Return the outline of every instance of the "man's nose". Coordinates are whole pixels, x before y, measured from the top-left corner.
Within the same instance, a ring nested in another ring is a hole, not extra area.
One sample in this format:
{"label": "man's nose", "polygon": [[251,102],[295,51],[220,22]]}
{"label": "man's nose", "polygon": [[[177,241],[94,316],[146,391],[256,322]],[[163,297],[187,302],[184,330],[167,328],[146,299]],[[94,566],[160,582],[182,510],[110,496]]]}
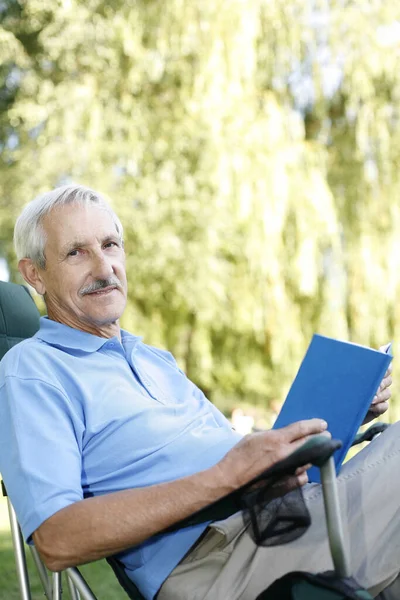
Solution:
{"label": "man's nose", "polygon": [[93,256],[92,260],[92,264],[91,273],[93,278],[98,279],[106,279],[114,273],[114,271],[111,262],[104,254],[100,252]]}

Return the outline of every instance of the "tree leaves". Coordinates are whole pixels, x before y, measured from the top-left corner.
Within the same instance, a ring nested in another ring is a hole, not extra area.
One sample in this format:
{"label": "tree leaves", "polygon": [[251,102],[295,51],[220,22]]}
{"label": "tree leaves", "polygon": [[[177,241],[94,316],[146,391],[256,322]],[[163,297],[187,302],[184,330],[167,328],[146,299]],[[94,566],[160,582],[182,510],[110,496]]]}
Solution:
{"label": "tree leaves", "polygon": [[0,9],[0,218],[2,233],[0,249],[17,277],[11,247],[12,225],[23,204],[40,192],[70,180],[82,182],[109,194],[125,225],[130,300],[122,324],[145,337],[145,341],[170,348],[193,379],[216,400],[228,397],[232,404],[239,398],[267,404],[270,399],[283,399],[313,331],[368,344],[380,344],[395,336],[400,323],[396,301],[400,285],[399,218],[399,31],[400,8],[394,3],[285,0],[172,1],[113,2],[66,0],[51,4],[43,0],[5,1]]}

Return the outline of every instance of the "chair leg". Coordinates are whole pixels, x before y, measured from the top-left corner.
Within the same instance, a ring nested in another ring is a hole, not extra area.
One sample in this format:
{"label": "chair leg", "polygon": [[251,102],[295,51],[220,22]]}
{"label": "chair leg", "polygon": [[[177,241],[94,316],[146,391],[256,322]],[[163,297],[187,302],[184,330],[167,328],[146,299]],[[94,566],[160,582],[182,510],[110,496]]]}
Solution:
{"label": "chair leg", "polygon": [[14,509],[8,498],[7,499],[9,516],[12,538],[14,549],[18,581],[20,590],[21,600],[31,600],[30,586],[23,540]]}
{"label": "chair leg", "polygon": [[79,571],[75,566],[70,568],[66,569],[67,576],[73,583],[75,587],[79,592],[84,600],[97,600],[95,596],[83,577]]}
{"label": "chair leg", "polygon": [[[8,508],[11,532],[16,564],[16,568],[21,600],[32,600],[23,539],[13,506],[7,497]],[[45,567],[35,547],[29,546],[43,587],[45,596],[49,600],[62,600],[62,589],[61,572],[53,573],[52,578],[49,578]],[[66,569],[67,581],[71,600],[91,600],[97,600],[89,586],[79,571],[76,567]]]}
{"label": "chair leg", "polygon": [[45,596],[46,596],[47,600],[52,600],[52,593],[51,580],[49,579],[47,571],[43,563],[35,546],[30,545],[29,547],[40,579],[43,587]]}
{"label": "chair leg", "polygon": [[62,594],[62,589],[61,572],[54,572],[52,576],[52,600],[61,600]]}
{"label": "chair leg", "polygon": [[345,532],[341,515],[336,476],[335,465],[332,455],[329,460],[320,467],[323,494],[329,542],[332,557],[337,575],[342,578],[349,577],[351,574],[350,563],[346,552],[345,537]]}
{"label": "chair leg", "polygon": [[70,600],[81,600],[81,598],[79,592],[75,586],[72,580],[68,575],[68,573],[66,573],[66,577],[69,590],[70,598]]}

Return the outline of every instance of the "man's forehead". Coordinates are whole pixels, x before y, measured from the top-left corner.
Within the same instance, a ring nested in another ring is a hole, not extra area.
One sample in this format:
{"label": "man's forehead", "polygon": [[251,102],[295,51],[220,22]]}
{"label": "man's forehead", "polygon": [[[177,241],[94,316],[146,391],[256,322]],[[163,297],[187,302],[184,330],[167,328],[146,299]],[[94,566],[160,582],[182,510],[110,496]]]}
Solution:
{"label": "man's forehead", "polygon": [[109,211],[104,207],[96,205],[66,205],[55,209],[48,214],[43,221],[43,224],[48,244],[59,246],[74,245],[74,244],[83,245],[89,244],[95,240],[99,241],[111,237],[118,236],[117,227]]}

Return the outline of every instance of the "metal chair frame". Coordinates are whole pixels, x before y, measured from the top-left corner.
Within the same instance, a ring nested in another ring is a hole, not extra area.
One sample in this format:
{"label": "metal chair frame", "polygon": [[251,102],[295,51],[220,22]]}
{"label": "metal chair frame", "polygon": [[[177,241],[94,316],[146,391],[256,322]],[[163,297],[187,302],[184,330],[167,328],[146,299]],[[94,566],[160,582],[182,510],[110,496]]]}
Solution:
{"label": "metal chair frame", "polygon": [[[30,550],[43,588],[44,594],[47,600],[62,600],[63,593],[62,578],[62,574],[65,573],[65,579],[69,592],[70,600],[98,600],[80,572],[76,567],[69,568],[62,572],[57,572],[49,573],[39,555],[38,551],[33,545],[29,545]],[[30,588],[29,575],[26,558],[24,541],[18,521],[13,507],[7,495],[3,484],[3,495],[7,497],[10,526],[15,558],[17,576],[21,600],[32,600]]]}

